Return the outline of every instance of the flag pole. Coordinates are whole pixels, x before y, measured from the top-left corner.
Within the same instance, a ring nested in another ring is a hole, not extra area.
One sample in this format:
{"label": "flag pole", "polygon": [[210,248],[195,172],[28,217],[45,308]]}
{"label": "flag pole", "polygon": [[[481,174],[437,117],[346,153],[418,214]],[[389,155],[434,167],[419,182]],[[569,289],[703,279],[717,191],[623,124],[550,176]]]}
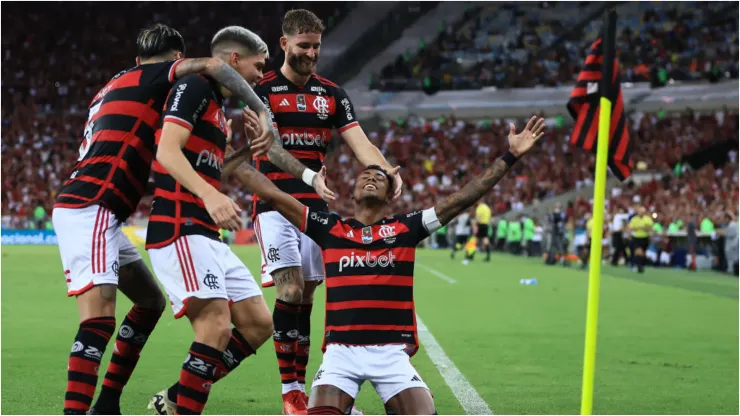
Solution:
{"label": "flag pole", "polygon": [[602,76],[600,88],[600,103],[594,188],[592,236],[590,254],[584,357],[581,408],[581,415],[592,415],[597,335],[601,262],[607,161],[611,119],[612,104],[608,99],[614,73],[616,22],[617,13],[613,10],[608,10],[605,14],[604,24]]}

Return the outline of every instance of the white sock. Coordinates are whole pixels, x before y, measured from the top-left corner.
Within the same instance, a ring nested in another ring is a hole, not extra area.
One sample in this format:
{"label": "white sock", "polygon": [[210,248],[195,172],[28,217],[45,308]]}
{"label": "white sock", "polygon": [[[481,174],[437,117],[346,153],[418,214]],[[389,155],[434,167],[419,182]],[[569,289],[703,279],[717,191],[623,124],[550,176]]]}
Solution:
{"label": "white sock", "polygon": [[282,394],[286,394],[294,390],[302,391],[301,386],[296,380],[295,382],[288,384],[282,384]]}

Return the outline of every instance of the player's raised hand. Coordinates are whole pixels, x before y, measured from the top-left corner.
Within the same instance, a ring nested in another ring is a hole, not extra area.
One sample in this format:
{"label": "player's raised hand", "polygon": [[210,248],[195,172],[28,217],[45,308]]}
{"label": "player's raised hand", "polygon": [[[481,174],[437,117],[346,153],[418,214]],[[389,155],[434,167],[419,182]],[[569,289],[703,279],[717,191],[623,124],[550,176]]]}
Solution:
{"label": "player's raised hand", "polygon": [[518,158],[522,156],[528,152],[538,140],[542,137],[545,126],[545,122],[544,118],[538,118],[537,116],[533,116],[528,122],[524,130],[520,133],[516,133],[514,124],[510,122],[510,131],[508,136],[509,146],[509,151]]}
{"label": "player's raised hand", "polygon": [[400,174],[400,166],[396,166],[389,171],[390,175],[394,176],[395,186],[391,200],[392,201],[396,200],[401,194],[402,191],[403,181]]}
{"label": "player's raised hand", "polygon": [[313,188],[322,199],[328,202],[336,199],[335,193],[329,189],[326,185],[326,167],[322,166],[321,170],[314,176],[312,183]]}
{"label": "player's raised hand", "polygon": [[242,210],[233,200],[221,192],[214,191],[203,199],[206,210],[219,228],[231,231],[237,231],[241,229],[241,220],[239,216]]}

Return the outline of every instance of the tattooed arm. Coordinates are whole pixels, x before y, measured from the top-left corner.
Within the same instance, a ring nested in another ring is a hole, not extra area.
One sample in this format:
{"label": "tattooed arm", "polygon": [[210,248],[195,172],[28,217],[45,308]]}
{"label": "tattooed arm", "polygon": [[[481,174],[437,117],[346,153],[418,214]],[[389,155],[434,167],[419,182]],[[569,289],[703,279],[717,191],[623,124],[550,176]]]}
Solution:
{"label": "tattooed arm", "polygon": [[[290,222],[297,227],[301,228],[305,215],[305,206],[293,197],[282,191],[271,181],[250,164],[251,156],[249,149],[245,147],[235,151],[225,159],[222,172],[222,178],[233,175],[240,182],[261,199],[272,206],[286,218]],[[324,169],[315,176],[323,181]]]}
{"label": "tattooed arm", "polygon": [[463,211],[471,206],[491,190],[508,171],[515,161],[528,152],[541,136],[544,129],[544,119],[535,117],[530,119],[523,132],[515,134],[514,125],[510,123],[509,142],[509,152],[503,157],[497,160],[480,175],[467,184],[459,191],[449,196],[435,207],[435,212],[441,224],[445,225]]}
{"label": "tattooed arm", "polygon": [[[263,118],[263,129],[272,133],[272,138],[265,136],[260,137],[259,143],[270,144],[266,142],[274,143],[279,137],[278,131],[272,124],[267,116],[267,108],[243,77],[227,63],[219,58],[212,57],[210,58],[188,58],[183,60],[175,67],[175,78],[179,78],[189,74],[200,72],[211,77],[225,88],[231,91],[234,96],[245,102],[248,107],[257,113],[266,115]],[[264,151],[256,150],[255,155],[261,155]],[[269,148],[269,146],[260,146],[259,147]]]}

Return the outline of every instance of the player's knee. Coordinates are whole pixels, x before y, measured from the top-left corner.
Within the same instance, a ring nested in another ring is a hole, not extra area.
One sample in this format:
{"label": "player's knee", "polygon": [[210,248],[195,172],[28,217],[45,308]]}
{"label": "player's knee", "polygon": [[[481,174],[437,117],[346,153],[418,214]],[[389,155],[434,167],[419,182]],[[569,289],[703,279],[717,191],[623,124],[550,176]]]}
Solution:
{"label": "player's knee", "polygon": [[277,289],[277,297],[283,301],[296,304],[301,303],[304,289],[304,282],[302,276],[301,269],[298,267],[290,267],[286,268],[280,269],[272,273],[273,279]]}
{"label": "player's knee", "polygon": [[232,329],[230,315],[226,307],[224,311],[219,308],[205,308],[196,316],[191,318],[191,320],[195,334],[195,340],[218,349],[222,349],[226,347],[231,337]]}
{"label": "player's knee", "polygon": [[140,300],[135,304],[140,307],[161,312],[163,312],[166,306],[166,300],[163,294],[159,291],[155,291]]}
{"label": "player's knee", "polygon": [[255,317],[250,331],[253,335],[253,339],[260,345],[253,345],[253,348],[257,348],[269,339],[271,338],[274,330],[273,320],[271,314],[261,314]]}

